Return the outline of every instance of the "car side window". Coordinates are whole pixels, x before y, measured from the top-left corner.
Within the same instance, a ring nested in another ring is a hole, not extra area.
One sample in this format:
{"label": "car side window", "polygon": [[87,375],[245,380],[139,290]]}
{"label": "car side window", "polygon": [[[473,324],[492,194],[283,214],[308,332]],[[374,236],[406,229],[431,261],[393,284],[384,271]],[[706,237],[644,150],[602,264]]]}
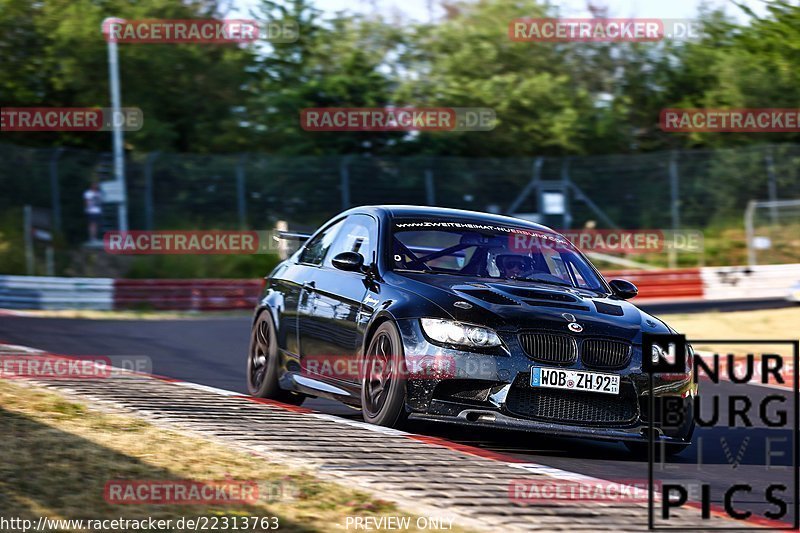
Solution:
{"label": "car side window", "polygon": [[325,266],[332,267],[332,258],[343,252],[356,252],[361,254],[365,259],[365,263],[370,263],[373,259],[373,253],[376,249],[377,235],[377,222],[371,216],[356,214],[349,217],[338,233],[334,242],[325,259]]}
{"label": "car side window", "polygon": [[307,243],[301,252],[299,258],[299,262],[312,265],[321,265],[338,232],[346,219],[342,219],[329,226]]}

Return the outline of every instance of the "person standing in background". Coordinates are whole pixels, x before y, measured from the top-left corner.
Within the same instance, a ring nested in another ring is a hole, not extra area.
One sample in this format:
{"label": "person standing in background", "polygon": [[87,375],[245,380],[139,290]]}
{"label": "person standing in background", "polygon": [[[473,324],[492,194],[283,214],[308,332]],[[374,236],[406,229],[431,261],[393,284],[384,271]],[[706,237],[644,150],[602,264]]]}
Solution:
{"label": "person standing in background", "polygon": [[88,219],[89,243],[94,244],[98,242],[98,230],[102,215],[102,194],[99,189],[97,182],[92,182],[89,189],[85,191],[83,195],[84,199],[84,209]]}

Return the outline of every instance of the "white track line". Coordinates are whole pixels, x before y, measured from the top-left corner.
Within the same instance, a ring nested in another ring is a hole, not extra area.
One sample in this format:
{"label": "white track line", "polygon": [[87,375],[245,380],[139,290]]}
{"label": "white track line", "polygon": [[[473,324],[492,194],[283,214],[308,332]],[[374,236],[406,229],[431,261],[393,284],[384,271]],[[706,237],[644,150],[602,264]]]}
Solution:
{"label": "white track line", "polygon": [[2,350],[6,349],[10,349],[19,351],[27,353],[45,353],[45,351],[25,346],[4,343],[0,343],[0,354],[7,355],[17,355],[13,352],[6,353]]}
{"label": "white track line", "polygon": [[175,381],[174,384],[182,386],[189,388],[208,392],[224,396],[247,396],[243,394],[238,392],[218,388],[204,385],[196,383],[183,381]]}

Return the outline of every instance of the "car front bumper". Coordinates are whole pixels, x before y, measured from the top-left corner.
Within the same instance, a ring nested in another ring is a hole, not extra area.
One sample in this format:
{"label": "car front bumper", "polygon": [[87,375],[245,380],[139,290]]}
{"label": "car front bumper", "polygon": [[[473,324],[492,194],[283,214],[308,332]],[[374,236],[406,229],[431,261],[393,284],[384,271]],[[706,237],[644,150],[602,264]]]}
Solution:
{"label": "car front bumper", "polygon": [[[424,413],[413,413],[408,417],[413,420],[440,423],[446,423],[491,429],[502,429],[554,435],[566,437],[588,438],[601,440],[649,442],[648,434],[649,428],[647,424],[638,424],[630,428],[607,427],[600,428],[523,419],[506,415],[502,413],[469,408],[462,411],[457,416],[440,415]],[[688,442],[682,439],[666,435],[658,428],[654,428],[658,442],[679,444]]]}
{"label": "car front bumper", "polygon": [[524,353],[512,334],[503,338],[507,348],[493,353],[475,353],[448,348],[433,344],[426,339],[417,320],[404,320],[399,323],[407,361],[417,369],[427,364],[435,366],[436,371],[409,376],[407,387],[407,408],[412,419],[443,423],[464,424],[479,427],[508,429],[607,440],[648,441],[651,427],[659,441],[684,443],[683,437],[690,434],[690,416],[684,416],[685,424],[667,425],[659,423],[662,398],[669,397],[681,403],[687,415],[697,388],[690,376],[679,379],[653,376],[653,396],[656,400],[653,423],[649,423],[650,377],[641,370],[641,349],[635,349],[630,363],[624,370],[604,371],[581,367],[580,361],[566,368],[618,374],[621,379],[621,390],[618,396],[557,389],[533,389],[528,385],[531,367],[548,365],[536,362]]}

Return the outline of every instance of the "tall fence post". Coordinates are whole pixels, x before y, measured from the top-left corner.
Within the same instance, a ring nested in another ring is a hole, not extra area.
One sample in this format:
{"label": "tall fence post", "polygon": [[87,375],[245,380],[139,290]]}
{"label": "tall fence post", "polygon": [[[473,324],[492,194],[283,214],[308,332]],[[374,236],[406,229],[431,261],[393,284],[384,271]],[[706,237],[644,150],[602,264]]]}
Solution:
{"label": "tall fence post", "polygon": [[55,275],[55,264],[54,249],[52,244],[48,244],[45,250],[45,255],[46,275],[51,277]]}
{"label": "tall fence post", "polygon": [[745,211],[744,220],[746,238],[748,255],[748,266],[756,266],[756,254],[754,244],[754,229],[753,218],[757,201],[753,200],[750,200]]}
{"label": "tall fence post", "polygon": [[608,228],[615,229],[619,227],[587,194],[576,184],[572,181],[567,182],[567,186],[572,192],[576,201],[584,202]]}
{"label": "tall fence post", "polygon": [[[125,170],[125,160],[123,138],[123,133],[120,125],[115,119],[112,124],[112,143],[114,176],[122,196],[117,206],[118,220],[118,229],[123,232],[128,232],[128,203]],[[108,54],[110,98],[114,117],[120,116],[121,98],[118,57],[118,49],[116,40],[109,40],[107,48]],[[106,28],[105,21],[102,27]]]}
{"label": "tall fence post", "polygon": [[56,148],[51,156],[49,167],[51,191],[51,195],[53,218],[53,228],[57,234],[60,232],[62,227],[60,192],[60,188],[58,172],[58,162],[60,157],[64,150],[62,147]]}
{"label": "tall fence post", "polygon": [[344,156],[340,164],[340,180],[342,211],[347,210],[350,206],[350,187],[349,164],[350,156]]}
{"label": "tall fence post", "polygon": [[239,221],[239,225],[241,229],[245,229],[247,225],[246,219],[247,215],[246,205],[245,182],[245,171],[244,166],[247,158],[247,154],[241,154],[237,162],[236,172],[237,192],[237,201]]}
{"label": "tall fence post", "polygon": [[[771,202],[775,202],[778,200],[777,195],[777,181],[773,156],[773,146],[769,144],[766,148],[765,161],[768,178],[768,197]],[[774,203],[770,205],[771,224],[778,224],[778,213],[776,205]]]}
{"label": "tall fence post", "polygon": [[571,158],[568,156],[563,159],[561,173],[562,189],[562,193],[564,196],[564,208],[563,219],[564,229],[570,229],[572,221],[572,217],[569,199],[570,169]]}
{"label": "tall fence post", "polygon": [[34,276],[34,257],[33,242],[32,219],[32,206],[28,205],[24,205],[24,239],[25,247],[26,269],[28,276]]}
{"label": "tall fence post", "polygon": [[[680,226],[680,207],[679,184],[679,176],[677,162],[678,155],[677,151],[670,152],[669,170],[671,205],[671,223],[673,232],[677,231]],[[677,251],[674,246],[674,238],[668,254],[669,267],[674,269],[677,265]]]}
{"label": "tall fence post", "polygon": [[158,150],[149,154],[146,159],[144,172],[145,182],[145,194],[144,198],[145,220],[145,229],[150,230],[154,230],[154,198],[153,175],[153,165],[160,153]]}
{"label": "tall fence post", "polygon": [[427,205],[431,206],[435,206],[435,196],[434,177],[432,171],[429,169],[425,169],[425,177],[426,199]]}
{"label": "tall fence post", "polygon": [[[544,160],[543,157],[539,156],[534,161],[532,167],[532,178],[519,195],[509,206],[506,210],[506,214],[513,215],[528,197],[533,190],[537,191],[541,176],[541,171]],[[538,209],[540,200],[537,195],[535,201]]]}

